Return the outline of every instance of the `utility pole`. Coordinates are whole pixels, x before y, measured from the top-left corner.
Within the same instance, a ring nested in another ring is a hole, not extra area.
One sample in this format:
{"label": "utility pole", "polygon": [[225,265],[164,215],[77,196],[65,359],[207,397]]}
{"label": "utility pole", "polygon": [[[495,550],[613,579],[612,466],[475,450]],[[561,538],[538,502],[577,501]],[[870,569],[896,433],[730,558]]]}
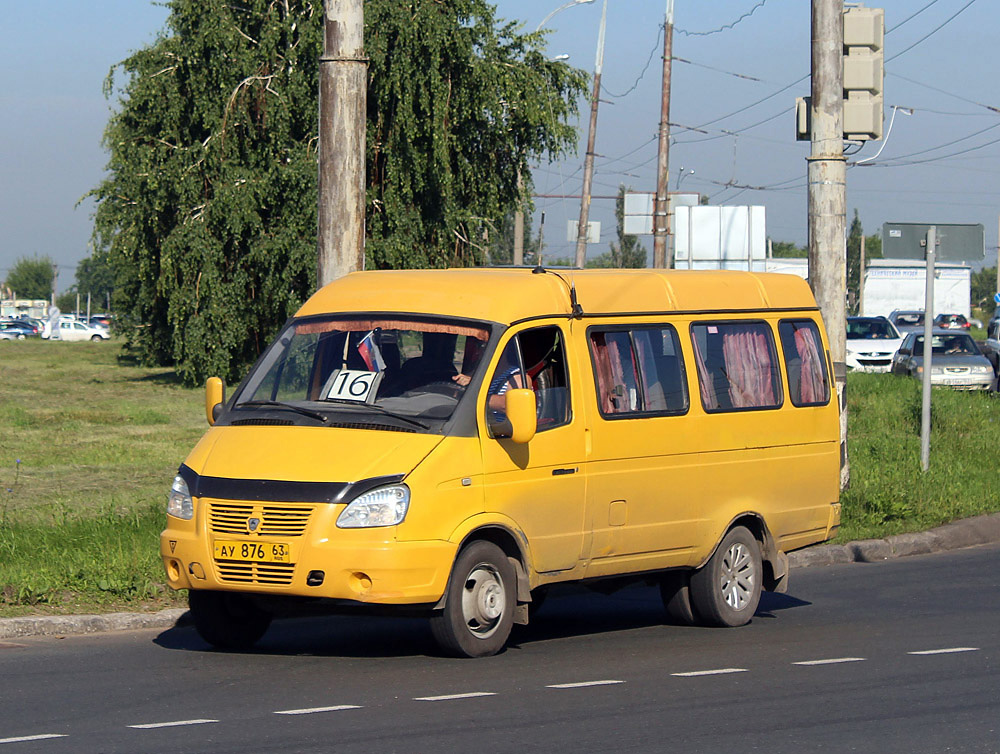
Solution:
{"label": "utility pole", "polygon": [[320,59],[319,79],[319,187],[317,253],[317,283],[321,287],[344,275],[364,268],[365,150],[367,63],[363,47],[364,27],[363,0],[324,0],[324,52]]}
{"label": "utility pole", "polygon": [[585,267],[586,259],[586,250],[591,192],[598,108],[600,93],[600,86],[603,62],[607,6],[607,0],[604,0],[601,19],[595,68],[593,91],[588,136],[587,151],[585,157],[582,198],[579,218],[575,261],[575,265],[581,269]]}
{"label": "utility pole", "polygon": [[865,278],[866,248],[865,250],[866,238],[862,229],[860,241],[859,281],[858,302],[858,315],[864,315],[864,292]]}
{"label": "utility pole", "polygon": [[524,265],[524,212],[521,204],[522,200],[521,196],[523,189],[523,180],[520,168],[517,173],[518,207],[514,219],[514,232],[513,265],[518,267]]}
{"label": "utility pole", "polygon": [[841,415],[841,486],[845,489],[849,481],[849,466],[847,452],[846,351],[846,168],[843,152],[843,49],[844,29],[842,0],[811,0],[812,37],[811,74],[811,153],[808,159],[808,205],[809,243],[808,256],[810,283],[824,319],[829,338]]}
{"label": "utility pole", "polygon": [[664,43],[661,100],[661,117],[659,131],[657,174],[657,188],[654,206],[654,236],[653,267],[658,268],[673,267],[672,253],[668,263],[667,255],[668,241],[671,233],[669,211],[668,175],[669,155],[669,120],[672,67],[672,41],[674,10],[674,0],[667,0],[667,4],[664,29]]}

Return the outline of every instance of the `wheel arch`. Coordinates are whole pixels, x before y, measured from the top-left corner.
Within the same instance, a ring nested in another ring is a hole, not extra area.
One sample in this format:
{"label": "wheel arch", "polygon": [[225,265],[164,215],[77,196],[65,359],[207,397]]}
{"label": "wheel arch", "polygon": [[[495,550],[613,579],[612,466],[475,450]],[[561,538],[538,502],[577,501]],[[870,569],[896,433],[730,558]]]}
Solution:
{"label": "wheel arch", "polygon": [[753,511],[744,511],[733,518],[720,534],[703,562],[697,568],[703,567],[716,551],[724,538],[734,527],[742,526],[750,531],[760,546],[763,569],[763,587],[766,591],[785,592],[787,588],[788,562],[787,555],[777,547],[776,541],[762,515]]}
{"label": "wheel arch", "polygon": [[[517,603],[526,603],[531,601],[531,587],[529,575],[530,565],[526,539],[523,534],[510,526],[499,522],[484,522],[464,534],[459,541],[455,556],[456,561],[462,550],[475,541],[487,541],[497,546],[509,559],[515,571],[517,584]],[[434,605],[434,610],[444,608],[447,601],[448,588],[446,587],[441,599]],[[449,574],[449,585],[454,574]]]}

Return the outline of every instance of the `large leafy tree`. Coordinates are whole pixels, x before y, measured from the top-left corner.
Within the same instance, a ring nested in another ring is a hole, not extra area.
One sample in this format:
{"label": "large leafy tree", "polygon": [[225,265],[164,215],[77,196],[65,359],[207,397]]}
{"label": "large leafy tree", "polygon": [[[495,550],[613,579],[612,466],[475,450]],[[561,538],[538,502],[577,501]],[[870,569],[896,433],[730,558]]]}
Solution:
{"label": "large leafy tree", "polygon": [[17,260],[8,274],[6,285],[18,298],[35,299],[48,299],[52,292],[55,273],[52,260],[47,257],[22,257]]}
{"label": "large leafy tree", "polygon": [[[120,102],[105,131],[110,176],[93,192],[98,202],[95,237],[115,270],[115,309],[124,318],[130,346],[148,363],[172,364],[191,383],[213,373],[235,379],[313,288],[315,260],[318,59],[321,53],[323,10],[320,0],[170,0],[167,29],[152,45],[128,57],[109,75],[108,92]],[[415,267],[478,263],[483,259],[482,226],[503,220],[531,188],[518,189],[517,172],[528,175],[528,162],[562,152],[576,137],[567,122],[585,85],[584,74],[544,58],[541,37],[498,22],[485,0],[367,0],[366,5],[366,51],[369,56],[367,267]]]}

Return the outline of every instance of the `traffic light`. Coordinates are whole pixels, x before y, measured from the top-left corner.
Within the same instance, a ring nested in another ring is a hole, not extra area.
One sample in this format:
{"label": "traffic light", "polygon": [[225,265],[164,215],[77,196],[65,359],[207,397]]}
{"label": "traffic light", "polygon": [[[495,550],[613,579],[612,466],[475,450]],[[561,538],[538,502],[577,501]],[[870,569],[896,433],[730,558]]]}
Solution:
{"label": "traffic light", "polygon": [[843,130],[845,139],[858,141],[882,139],[883,130],[883,77],[884,9],[858,6],[844,7],[843,106]]}

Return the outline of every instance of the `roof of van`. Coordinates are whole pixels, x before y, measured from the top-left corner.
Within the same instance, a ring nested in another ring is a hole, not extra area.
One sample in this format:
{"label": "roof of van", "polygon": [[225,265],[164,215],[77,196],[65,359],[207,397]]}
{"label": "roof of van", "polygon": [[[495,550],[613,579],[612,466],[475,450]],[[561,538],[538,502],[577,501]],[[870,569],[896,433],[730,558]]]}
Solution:
{"label": "roof of van", "polygon": [[772,309],[816,309],[813,293],[803,279],[789,274],[731,271],[563,269],[536,273],[530,268],[461,268],[444,270],[383,270],[352,273],[321,288],[299,309],[297,316],[353,312],[384,312],[421,313],[477,319],[507,324],[532,317],[571,314],[570,285],[575,285],[578,302],[586,315],[688,311],[730,311]]}

